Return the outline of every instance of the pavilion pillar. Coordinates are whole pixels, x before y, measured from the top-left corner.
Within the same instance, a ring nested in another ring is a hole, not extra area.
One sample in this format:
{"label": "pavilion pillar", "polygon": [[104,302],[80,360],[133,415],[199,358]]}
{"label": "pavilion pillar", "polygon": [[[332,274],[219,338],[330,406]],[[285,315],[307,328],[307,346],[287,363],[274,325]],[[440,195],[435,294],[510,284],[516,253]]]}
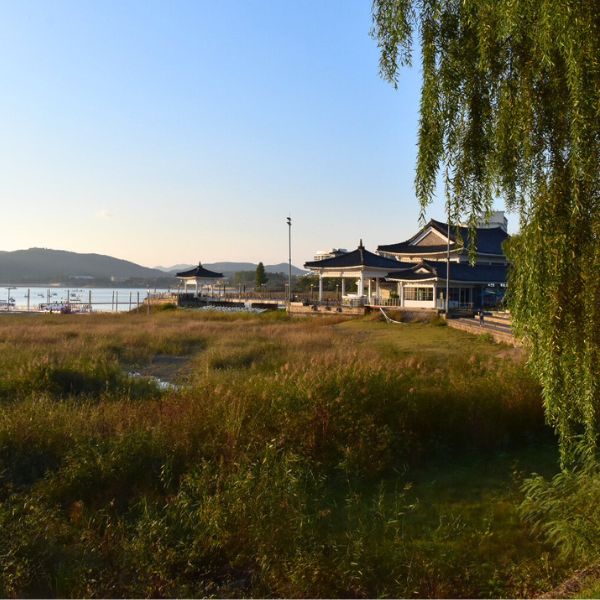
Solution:
{"label": "pavilion pillar", "polygon": [[360,276],[358,282],[358,293],[361,298],[364,294],[364,272],[360,271]]}
{"label": "pavilion pillar", "polygon": [[400,282],[399,281],[398,288],[398,292],[400,300],[400,307],[404,307],[404,284]]}
{"label": "pavilion pillar", "polygon": [[342,275],[341,282],[341,293],[342,299],[345,295],[345,279]]}
{"label": "pavilion pillar", "polygon": [[372,294],[372,281],[370,277],[368,280],[368,299],[369,303],[371,302]]}
{"label": "pavilion pillar", "polygon": [[319,274],[319,285],[318,298],[319,302],[321,302],[323,297],[323,278],[322,274]]}
{"label": "pavilion pillar", "polygon": [[196,297],[199,297],[199,282],[198,278],[195,279],[196,289]]}
{"label": "pavilion pillar", "polygon": [[376,298],[378,303],[380,303],[380,282],[379,277],[376,277]]}

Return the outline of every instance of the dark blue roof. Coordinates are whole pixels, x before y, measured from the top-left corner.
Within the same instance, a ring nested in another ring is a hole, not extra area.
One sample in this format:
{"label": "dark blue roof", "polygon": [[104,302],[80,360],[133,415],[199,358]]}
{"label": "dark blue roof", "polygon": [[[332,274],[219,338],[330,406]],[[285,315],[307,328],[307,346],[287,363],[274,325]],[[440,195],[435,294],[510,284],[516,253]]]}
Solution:
{"label": "dark blue roof", "polygon": [[[508,265],[485,265],[479,264],[472,266],[467,263],[463,263],[451,262],[449,275],[451,281],[458,281],[468,283],[505,283],[507,279]],[[411,281],[438,279],[445,280],[447,264],[445,261],[424,261],[410,269],[391,272],[387,275],[386,279],[394,280]],[[428,272],[426,273],[417,273],[416,271],[424,267]]]}
{"label": "dark blue roof", "polygon": [[[500,227],[494,227],[492,228],[477,228],[475,244],[477,252],[483,254],[503,255],[502,244],[510,235]],[[410,243],[416,236],[416,235],[408,240],[400,243],[378,246],[378,251],[395,253],[420,254],[428,254],[434,252],[441,252],[447,250],[447,245],[443,244],[435,246],[420,246]],[[468,227],[459,226],[458,227],[450,226],[450,251],[455,250],[459,247],[457,240],[459,234],[462,239],[465,251],[469,250],[471,242],[471,235]],[[420,233],[431,226],[443,235],[447,237],[448,231],[448,224],[431,219],[427,225],[418,232]]]}
{"label": "dark blue roof", "polygon": [[346,268],[363,266],[375,268],[388,269],[399,269],[399,261],[380,256],[365,249],[361,242],[356,250],[339,255],[331,258],[315,261],[309,261],[304,264],[304,268]]}
{"label": "dark blue roof", "polygon": [[223,278],[223,274],[217,272],[211,271],[203,267],[201,263],[199,263],[198,266],[186,271],[176,273],[176,277],[190,277],[207,278],[218,279]]}

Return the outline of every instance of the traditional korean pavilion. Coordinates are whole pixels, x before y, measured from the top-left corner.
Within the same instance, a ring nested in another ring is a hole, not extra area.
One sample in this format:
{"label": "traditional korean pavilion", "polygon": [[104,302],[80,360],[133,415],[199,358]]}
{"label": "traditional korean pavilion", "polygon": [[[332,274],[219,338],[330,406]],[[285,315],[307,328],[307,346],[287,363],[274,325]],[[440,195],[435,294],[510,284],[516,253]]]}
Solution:
{"label": "traditional korean pavilion", "polygon": [[[507,221],[502,211],[493,212],[489,220],[480,222],[473,235],[468,227],[462,226],[457,227],[432,219],[409,239],[398,243],[378,246],[377,255],[363,248],[362,239],[358,249],[328,258],[304,263],[306,268],[319,275],[319,300],[322,300],[322,279],[326,277],[342,278],[342,297],[348,298],[345,293],[344,279],[349,278],[358,280],[358,296],[365,303],[375,305],[385,302],[382,297],[389,294],[390,284],[397,283],[398,305],[408,308],[442,309],[446,307],[446,280],[449,288],[448,309],[470,309],[496,305],[503,298],[506,288],[508,264],[502,245],[510,237],[507,231]],[[475,265],[470,265],[470,248],[475,245]]]}
{"label": "traditional korean pavilion", "polygon": [[417,264],[402,268],[387,275],[386,282],[397,282],[397,289],[401,307],[410,308],[422,308],[445,309],[446,280],[449,267],[449,309],[470,309],[496,305],[503,297],[505,292],[508,266],[504,264],[477,264],[472,266],[468,263],[423,260]]}
{"label": "traditional korean pavilion", "polygon": [[202,266],[201,262],[199,262],[198,266],[186,271],[176,273],[176,277],[183,281],[184,287],[184,293],[187,293],[188,284],[194,286],[194,294],[197,298],[202,295],[202,288],[207,285],[213,285],[223,278],[223,274],[209,270]]}
{"label": "traditional korean pavilion", "polygon": [[[432,219],[412,237],[405,241],[398,243],[378,246],[377,251],[383,256],[409,262],[418,262],[425,259],[432,260],[446,260],[449,240],[450,261],[469,262],[469,253],[472,243],[470,231],[468,227],[461,226],[457,227],[451,226],[449,231],[447,224]],[[477,263],[500,264],[506,264],[506,257],[501,245],[510,237],[506,230],[506,219],[500,211],[494,214],[495,220],[484,226],[477,228],[475,242]]]}
{"label": "traditional korean pavilion", "polygon": [[345,286],[345,279],[351,279],[357,281],[357,297],[364,298],[366,286],[366,296],[369,302],[380,296],[380,283],[390,271],[398,268],[398,260],[387,258],[366,250],[361,240],[356,250],[325,259],[307,262],[303,266],[319,276],[319,291],[318,300],[322,301],[323,291],[323,278],[340,278],[342,283],[341,295],[346,297]]}
{"label": "traditional korean pavilion", "polygon": [[[378,251],[381,255],[398,260],[401,264],[385,278],[387,282],[397,282],[400,306],[410,308],[445,308],[446,281],[449,268],[449,309],[476,308],[495,305],[503,298],[506,287],[508,263],[503,248],[503,243],[510,237],[507,231],[507,221],[502,211],[493,213],[489,222],[483,222],[476,228],[473,240],[469,228],[462,226],[449,228],[447,223],[431,220],[413,236],[404,242],[378,246]],[[470,251],[473,241],[476,249],[474,266],[470,264]]]}

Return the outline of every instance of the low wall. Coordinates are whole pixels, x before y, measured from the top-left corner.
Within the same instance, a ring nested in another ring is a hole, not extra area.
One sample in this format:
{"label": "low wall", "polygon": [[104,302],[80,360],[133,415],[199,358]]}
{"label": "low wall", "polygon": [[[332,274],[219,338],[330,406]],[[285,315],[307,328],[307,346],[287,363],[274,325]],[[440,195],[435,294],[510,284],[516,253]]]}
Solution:
{"label": "low wall", "polygon": [[476,324],[472,324],[452,319],[448,319],[447,324],[451,327],[477,335],[489,334],[497,342],[508,344],[519,348],[521,345],[520,341],[515,338],[512,334],[500,331],[487,327]]}
{"label": "low wall", "polygon": [[[226,301],[208,300],[197,298],[192,299],[179,299],[178,306],[186,308],[195,308],[209,306],[229,307],[233,307],[240,308],[246,305],[242,302]],[[156,303],[153,299],[152,304]]]}
{"label": "low wall", "polygon": [[331,306],[317,305],[305,305],[299,302],[292,302],[289,309],[289,314],[295,316],[364,316],[366,307]]}

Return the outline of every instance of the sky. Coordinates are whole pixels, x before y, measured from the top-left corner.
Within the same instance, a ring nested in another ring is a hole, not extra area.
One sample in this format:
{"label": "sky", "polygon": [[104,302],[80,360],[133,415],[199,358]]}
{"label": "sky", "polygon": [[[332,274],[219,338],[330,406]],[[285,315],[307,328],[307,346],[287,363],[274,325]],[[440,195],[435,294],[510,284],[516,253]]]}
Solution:
{"label": "sky", "polygon": [[[0,197],[2,201],[0,250],[41,247],[107,254],[149,266],[232,260],[275,263],[288,260],[287,215],[292,217],[292,260],[299,266],[318,250],[334,247],[354,249],[362,237],[367,248],[404,240],[417,230],[419,209],[414,190],[420,73],[418,65],[402,72],[398,91],[379,77],[377,44],[370,36],[370,0],[293,0],[89,1],[1,0],[0,39]],[[440,199],[431,206],[427,216],[443,219],[443,203]]]}

